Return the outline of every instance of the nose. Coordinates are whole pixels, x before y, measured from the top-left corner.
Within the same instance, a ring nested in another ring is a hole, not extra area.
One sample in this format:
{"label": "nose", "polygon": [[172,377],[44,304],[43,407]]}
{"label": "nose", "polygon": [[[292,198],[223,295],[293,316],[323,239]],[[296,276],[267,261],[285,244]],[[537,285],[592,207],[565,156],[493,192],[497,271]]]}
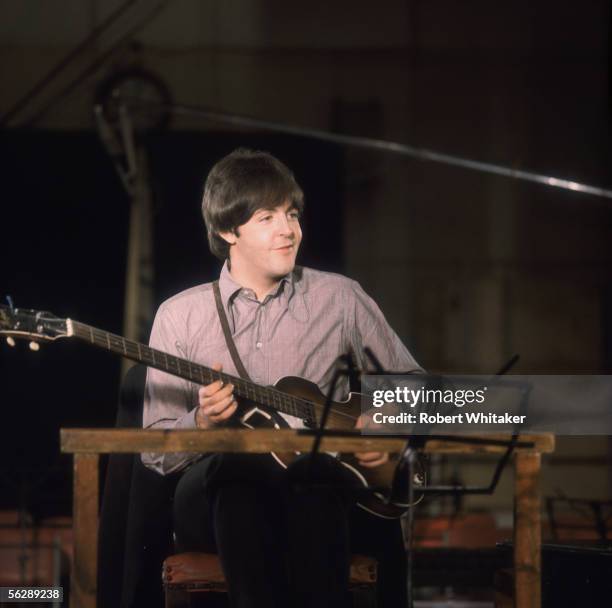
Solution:
{"label": "nose", "polygon": [[278,228],[279,233],[283,236],[287,236],[292,238],[294,234],[294,228],[284,213],[280,214],[279,213]]}

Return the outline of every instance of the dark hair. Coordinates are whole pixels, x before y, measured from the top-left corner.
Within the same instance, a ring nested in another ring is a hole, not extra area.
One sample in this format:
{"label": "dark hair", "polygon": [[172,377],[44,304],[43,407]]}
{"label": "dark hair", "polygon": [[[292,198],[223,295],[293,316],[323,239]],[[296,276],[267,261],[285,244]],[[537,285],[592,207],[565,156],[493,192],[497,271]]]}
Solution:
{"label": "dark hair", "polygon": [[229,257],[229,244],[218,234],[222,232],[233,232],[238,235],[238,227],[247,222],[258,209],[272,209],[288,201],[301,213],[304,205],[303,193],[293,174],[283,163],[267,152],[239,148],[216,163],[209,173],[205,183],[202,204],[202,212],[206,226],[210,250],[219,259],[224,260]]}

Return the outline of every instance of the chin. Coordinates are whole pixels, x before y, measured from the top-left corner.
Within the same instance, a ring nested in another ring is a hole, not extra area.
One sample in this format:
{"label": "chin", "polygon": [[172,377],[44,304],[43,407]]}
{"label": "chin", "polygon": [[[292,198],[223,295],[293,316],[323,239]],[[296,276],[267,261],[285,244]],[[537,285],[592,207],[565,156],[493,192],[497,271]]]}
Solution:
{"label": "chin", "polygon": [[289,262],[289,261],[281,265],[277,265],[274,269],[274,273],[277,278],[280,278],[291,272],[295,266],[295,260]]}

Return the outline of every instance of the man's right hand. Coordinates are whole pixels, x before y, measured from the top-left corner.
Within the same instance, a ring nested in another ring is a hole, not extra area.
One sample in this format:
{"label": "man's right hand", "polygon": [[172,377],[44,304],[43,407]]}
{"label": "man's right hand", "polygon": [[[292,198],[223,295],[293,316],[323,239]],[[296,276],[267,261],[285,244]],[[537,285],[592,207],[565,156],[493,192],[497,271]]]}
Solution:
{"label": "man's right hand", "polygon": [[[235,412],[237,408],[237,403],[233,395],[234,386],[231,384],[225,384],[220,380],[200,388],[198,392],[199,399],[199,403],[195,418],[198,428],[207,429],[219,424],[231,417]],[[221,363],[217,363],[212,366],[215,371],[222,371]]]}

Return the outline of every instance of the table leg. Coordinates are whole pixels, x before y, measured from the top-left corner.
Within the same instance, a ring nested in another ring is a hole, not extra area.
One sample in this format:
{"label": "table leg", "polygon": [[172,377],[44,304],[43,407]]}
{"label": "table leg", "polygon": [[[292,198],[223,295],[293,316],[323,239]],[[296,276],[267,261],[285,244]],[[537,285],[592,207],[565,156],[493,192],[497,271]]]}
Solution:
{"label": "table leg", "polygon": [[515,575],[514,580],[515,608],[540,608],[541,604],[541,502],[539,490],[541,454],[533,452],[517,452],[515,456],[514,526],[514,567]]}
{"label": "table leg", "polygon": [[99,454],[92,454],[74,453],[73,503],[73,560],[71,580],[70,603],[70,608],[96,608],[97,578],[98,512],[99,490]]}

